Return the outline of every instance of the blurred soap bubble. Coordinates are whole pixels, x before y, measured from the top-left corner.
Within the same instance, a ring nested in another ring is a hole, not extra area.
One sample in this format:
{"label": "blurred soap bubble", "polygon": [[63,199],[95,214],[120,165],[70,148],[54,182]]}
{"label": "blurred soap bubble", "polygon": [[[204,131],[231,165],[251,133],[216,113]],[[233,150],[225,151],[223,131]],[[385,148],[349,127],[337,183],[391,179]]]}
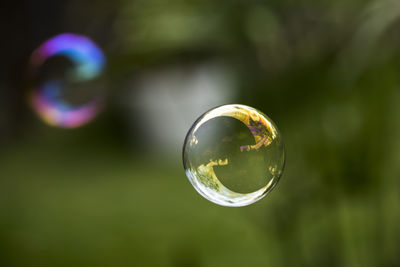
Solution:
{"label": "blurred soap bubble", "polygon": [[83,125],[91,121],[102,110],[104,99],[104,85],[100,78],[105,66],[105,56],[99,47],[91,40],[87,37],[80,35],[68,33],[64,33],[53,37],[43,43],[32,53],[29,66],[31,71],[32,84],[29,99],[34,109],[40,118],[49,125],[65,128],[75,128]]}

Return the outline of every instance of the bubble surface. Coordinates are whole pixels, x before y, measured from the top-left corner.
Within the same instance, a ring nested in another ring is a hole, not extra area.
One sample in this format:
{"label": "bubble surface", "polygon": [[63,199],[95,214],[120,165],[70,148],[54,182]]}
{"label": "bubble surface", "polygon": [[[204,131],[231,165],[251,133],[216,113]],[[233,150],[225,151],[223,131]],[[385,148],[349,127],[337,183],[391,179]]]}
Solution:
{"label": "bubble surface", "polygon": [[104,90],[103,83],[99,82],[98,78],[103,71],[105,64],[105,58],[103,53],[99,47],[87,37],[80,35],[68,33],[64,33],[56,36],[46,41],[33,52],[30,59],[30,65],[32,84],[30,95],[30,101],[34,109],[41,119],[50,125],[65,128],[73,128],[78,127],[89,122],[101,111],[104,100]]}
{"label": "bubble surface", "polygon": [[196,190],[205,198],[219,205],[236,207],[249,205],[259,200],[265,196],[275,187],[283,171],[285,160],[284,148],[281,136],[275,124],[263,113],[252,107],[236,104],[217,107],[205,113],[192,125],[185,139],[183,150],[183,163],[187,177]]}

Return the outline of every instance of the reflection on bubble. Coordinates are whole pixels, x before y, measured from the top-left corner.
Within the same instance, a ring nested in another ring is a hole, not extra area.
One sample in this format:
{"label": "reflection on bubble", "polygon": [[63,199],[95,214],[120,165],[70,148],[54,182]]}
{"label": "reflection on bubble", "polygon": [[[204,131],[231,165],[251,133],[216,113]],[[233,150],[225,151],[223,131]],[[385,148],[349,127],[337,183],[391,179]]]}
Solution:
{"label": "reflection on bubble", "polygon": [[94,118],[101,110],[104,99],[103,88],[102,84],[98,80],[99,76],[103,71],[105,64],[105,58],[99,47],[86,37],[74,34],[65,33],[56,36],[46,41],[31,54],[30,65],[34,80],[30,100],[33,107],[37,113],[44,121],[50,125],[66,128],[74,128],[85,124]]}
{"label": "reflection on bubble", "polygon": [[237,104],[220,106],[205,113],[193,124],[186,137],[183,150],[183,162],[186,173],[194,188],[205,198],[217,204],[225,206],[243,206],[251,204],[259,200],[269,193],[277,183],[283,171],[285,157],[282,139],[276,127],[268,117],[258,110],[247,106]]}

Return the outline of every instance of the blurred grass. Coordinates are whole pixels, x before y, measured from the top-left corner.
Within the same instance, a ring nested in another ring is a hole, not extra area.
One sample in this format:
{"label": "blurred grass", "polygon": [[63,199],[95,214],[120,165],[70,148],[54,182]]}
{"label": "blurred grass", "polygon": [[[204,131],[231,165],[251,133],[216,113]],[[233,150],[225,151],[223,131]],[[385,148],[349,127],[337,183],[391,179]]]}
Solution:
{"label": "blurred grass", "polygon": [[[341,177],[349,179],[348,183],[352,184],[353,174],[340,174],[344,159],[339,145],[335,145],[337,152],[327,153],[325,141],[297,139],[315,130],[315,125],[304,121],[282,124],[288,153],[287,168],[278,186],[269,196],[252,206],[239,209],[220,207],[205,200],[195,192],[185,176],[179,159],[168,162],[146,156],[131,155],[120,146],[101,137],[90,140],[90,135],[83,139],[85,129],[71,133],[55,130],[52,137],[28,139],[1,155],[0,166],[2,171],[0,202],[0,246],[2,266],[244,266],[397,266],[400,243],[399,181],[393,177],[393,169],[386,169],[385,165],[392,166],[393,162],[383,161],[383,166],[363,165],[366,173],[380,172],[379,180],[373,178],[372,188],[364,189],[366,181],[359,179],[351,190],[339,180],[331,180]],[[304,157],[309,149],[315,150],[312,155],[324,155],[318,159]],[[400,141],[390,144],[393,153],[397,153]],[[400,110],[395,104],[389,112],[396,117]],[[390,130],[395,139],[400,128]],[[395,93],[392,97],[400,100],[400,93]],[[301,131],[290,130],[292,126]],[[383,154],[391,159],[390,154]]]}
{"label": "blurred grass", "polygon": [[[3,266],[191,266],[203,265],[214,266],[228,265],[235,266],[246,264],[259,265],[266,261],[273,261],[276,248],[265,239],[261,230],[244,216],[244,211],[236,209],[226,209],[213,205],[204,200],[196,193],[187,180],[180,166],[166,166],[128,157],[122,157],[106,151],[93,153],[83,148],[60,147],[60,144],[49,144],[44,143],[37,145],[25,145],[1,161],[2,173],[7,173],[7,179],[2,179],[1,236],[1,246]],[[57,153],[59,149],[63,150],[63,154]]]}

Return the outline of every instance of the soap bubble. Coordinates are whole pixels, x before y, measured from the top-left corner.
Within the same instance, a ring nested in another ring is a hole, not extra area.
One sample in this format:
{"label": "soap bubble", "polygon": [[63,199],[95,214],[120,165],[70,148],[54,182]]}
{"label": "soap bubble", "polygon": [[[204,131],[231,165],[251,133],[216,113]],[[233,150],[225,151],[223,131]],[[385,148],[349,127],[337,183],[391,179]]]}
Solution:
{"label": "soap bubble", "polygon": [[30,61],[31,74],[33,79],[33,84],[30,96],[30,100],[34,109],[41,119],[50,125],[65,128],[74,128],[85,124],[91,120],[101,111],[104,100],[104,89],[102,84],[98,78],[103,71],[105,64],[105,58],[100,48],[87,37],[75,34],[65,33],[56,36],[46,41],[33,52]]}
{"label": "soap bubble", "polygon": [[283,171],[285,159],[282,138],[275,125],[268,117],[261,112],[249,106],[234,104],[217,107],[205,113],[193,124],[186,137],[183,149],[183,162],[186,174],[195,189],[205,198],[217,204],[225,206],[244,206],[254,203],[268,194],[276,185]]}

